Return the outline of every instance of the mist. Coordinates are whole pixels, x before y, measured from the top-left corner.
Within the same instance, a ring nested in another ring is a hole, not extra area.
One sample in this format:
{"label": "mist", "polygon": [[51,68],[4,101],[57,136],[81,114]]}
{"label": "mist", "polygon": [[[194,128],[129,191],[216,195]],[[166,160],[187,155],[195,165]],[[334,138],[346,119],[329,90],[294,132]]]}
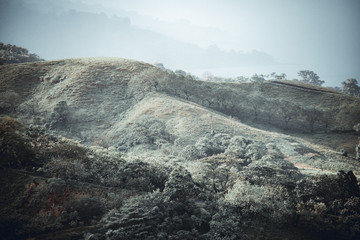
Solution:
{"label": "mist", "polygon": [[206,71],[225,77],[250,76],[256,73],[267,74],[271,72],[286,73],[289,78],[297,78],[297,72],[306,69],[315,71],[327,86],[339,86],[341,82],[349,78],[360,78],[360,74],[358,69],[360,48],[357,42],[360,36],[360,30],[357,25],[360,21],[360,3],[355,0],[307,1],[262,0],[250,1],[220,0],[200,1],[179,0],[171,1],[158,0],[152,1],[139,0],[135,1],[95,0],[83,1],[1,0],[0,4],[0,42],[23,46],[46,60],[69,58],[104,56],[128,58],[148,62],[162,62],[167,68],[184,70],[200,76]]}

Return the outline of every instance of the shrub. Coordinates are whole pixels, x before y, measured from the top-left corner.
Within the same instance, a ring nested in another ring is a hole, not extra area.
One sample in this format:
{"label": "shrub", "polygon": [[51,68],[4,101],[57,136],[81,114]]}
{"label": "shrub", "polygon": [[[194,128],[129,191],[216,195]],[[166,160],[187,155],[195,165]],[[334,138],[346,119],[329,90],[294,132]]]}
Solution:
{"label": "shrub", "polygon": [[209,225],[210,225],[210,231],[206,235],[206,239],[215,240],[251,240],[245,233],[245,229],[242,225],[242,217],[237,214],[230,209],[226,208],[221,208],[217,213],[213,215]]}
{"label": "shrub", "polygon": [[206,157],[223,153],[230,156],[247,160],[248,162],[255,161],[260,159],[264,156],[268,154],[275,154],[275,151],[278,156],[282,156],[281,152],[274,146],[267,146],[263,143],[258,141],[253,141],[244,137],[240,136],[235,136],[231,138],[228,134],[214,134],[216,135],[211,135],[201,138],[197,141],[195,145],[188,145],[181,151],[180,156],[187,160],[194,160]]}
{"label": "shrub", "polygon": [[358,184],[356,178],[351,171],[347,173],[340,171],[337,176],[325,175],[304,179],[298,183],[295,190],[297,199],[296,215],[297,213],[297,223],[299,227],[307,229],[315,234],[336,239],[355,239],[359,237],[360,223],[360,218],[359,197],[360,193]]}
{"label": "shrub", "polygon": [[272,203],[270,200],[270,192],[268,187],[264,186],[252,185],[248,182],[243,182],[245,181],[238,180],[224,197],[224,202],[231,205],[235,206],[238,208],[248,210],[254,214],[259,214],[268,208],[273,208]]}
{"label": "shrub", "polygon": [[65,138],[61,138],[59,142],[55,144],[48,150],[47,155],[49,157],[59,158],[64,159],[70,160],[81,159],[86,159],[88,150],[82,145],[79,142]]}
{"label": "shrub", "polygon": [[50,125],[50,129],[62,129],[60,130],[66,129],[70,126],[68,126],[70,120],[71,112],[70,107],[68,106],[66,101],[61,101],[57,103],[53,110],[53,112],[50,117],[50,121],[51,121]]}
{"label": "shrub", "polygon": [[14,111],[20,101],[20,97],[19,94],[13,91],[7,91],[5,92],[0,92],[0,113],[10,113]]}
{"label": "shrub", "polygon": [[226,134],[216,134],[212,136],[207,136],[200,139],[196,142],[195,146],[199,151],[201,155],[206,156],[210,156],[216,154],[223,153],[229,144],[230,140],[230,136]]}
{"label": "shrub", "polygon": [[200,158],[205,157],[196,146],[192,145],[189,145],[184,148],[183,149],[180,153],[180,157],[181,157],[186,160],[195,160]]}
{"label": "shrub", "polygon": [[207,239],[201,236],[209,231],[209,226],[210,214],[204,209],[200,208],[190,201],[184,201],[169,200],[167,193],[161,193],[156,191],[131,198],[125,201],[122,207],[118,210],[115,209],[106,214],[101,221],[103,227],[102,232],[106,235],[106,239],[165,239]]}
{"label": "shrub", "polygon": [[171,199],[179,201],[185,201],[192,197],[193,197],[200,191],[196,187],[192,179],[191,175],[184,167],[180,166],[172,171],[169,177],[169,179],[165,184],[164,193],[168,195]]}
{"label": "shrub", "polygon": [[227,156],[223,154],[218,154],[220,155],[215,155],[201,159],[195,163],[190,165],[191,174],[192,174],[195,181],[199,183],[207,189],[213,193],[218,193],[225,194],[239,176],[239,172],[242,167],[248,164],[245,160],[233,157],[234,156]]}
{"label": "shrub", "polygon": [[99,147],[95,147],[87,148],[74,141],[64,139],[47,152],[51,158],[44,166],[42,170],[45,175],[50,177],[54,176],[60,178],[77,180],[109,186],[116,187],[120,187],[128,189],[134,189],[142,191],[151,191],[157,189],[163,189],[167,178],[167,168],[159,168],[152,164],[147,163],[138,159],[125,159],[123,154],[115,150],[115,148],[106,149]]}
{"label": "shrub", "polygon": [[84,196],[80,196],[68,201],[64,206],[67,214],[71,215],[71,213],[76,213],[78,220],[79,221],[90,222],[93,220],[99,220],[105,213],[105,208],[104,204],[99,198],[95,197]]}
{"label": "shrub", "polygon": [[31,62],[41,61],[44,59],[40,59],[36,54],[30,53],[29,53],[27,49],[13,45],[9,44],[5,44],[1,42],[0,43],[0,65],[16,63]]}
{"label": "shrub", "polygon": [[136,122],[131,124],[123,131],[119,137],[119,141],[118,146],[123,149],[128,149],[138,145],[146,146],[151,149],[157,149],[160,143],[164,144],[166,143],[173,142],[173,136],[167,132],[165,123],[162,121],[153,117],[148,116],[144,116]]}
{"label": "shrub", "polygon": [[194,144],[196,145],[189,145],[184,148],[181,152],[180,154],[184,159],[189,160],[194,160],[209,156],[210,156],[222,153],[226,150],[230,142],[231,142],[230,137],[228,134],[224,134],[220,133],[221,134],[209,135],[201,138]]}
{"label": "shrub", "polygon": [[34,161],[35,155],[27,141],[25,133],[25,127],[20,123],[14,119],[10,117],[0,117],[0,166],[4,167],[19,168],[28,167],[34,165]]}

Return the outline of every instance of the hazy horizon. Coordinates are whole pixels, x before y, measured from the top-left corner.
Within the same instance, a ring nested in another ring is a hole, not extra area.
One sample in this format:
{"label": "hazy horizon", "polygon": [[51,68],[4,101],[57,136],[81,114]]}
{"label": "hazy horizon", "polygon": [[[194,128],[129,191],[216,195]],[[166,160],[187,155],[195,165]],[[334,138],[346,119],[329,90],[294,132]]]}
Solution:
{"label": "hazy horizon", "polygon": [[47,1],[37,0],[0,0],[1,5],[0,16],[0,40],[6,43],[20,45],[48,60],[63,58],[95,56],[110,56],[130,58],[149,62],[162,61],[167,68],[188,70],[201,76],[201,71],[210,71],[217,75],[228,77],[243,75],[248,76],[255,73],[269,74],[268,70],[286,73],[289,78],[296,78],[297,71],[308,69],[315,71],[328,86],[339,86],[341,82],[352,77],[360,79],[359,61],[360,48],[357,42],[360,36],[360,30],[357,25],[360,21],[360,2],[355,0],[330,0],[312,1],[306,0],[294,1],[276,0],[270,1],[260,0],[248,1],[224,0],[171,1],[159,0],[148,1],[142,0],[78,0]]}

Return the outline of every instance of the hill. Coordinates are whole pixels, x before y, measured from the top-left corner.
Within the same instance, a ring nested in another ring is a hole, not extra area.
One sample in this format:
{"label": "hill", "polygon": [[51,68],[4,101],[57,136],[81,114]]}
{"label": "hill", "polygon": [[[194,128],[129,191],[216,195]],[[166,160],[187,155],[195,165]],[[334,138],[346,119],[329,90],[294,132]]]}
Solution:
{"label": "hill", "polygon": [[341,144],[354,150],[358,136],[351,128],[360,121],[360,100],[328,89],[288,82],[270,81],[262,83],[217,83],[197,81],[188,76],[161,69],[150,64],[125,59],[103,58],[35,62],[0,66],[0,179],[3,187],[0,193],[0,231],[5,238],[74,239],[290,239],[355,239],[360,236],[360,190],[358,185],[359,167],[355,158],[342,156],[337,149]]}
{"label": "hill", "polygon": [[[266,129],[270,127],[298,133],[315,133],[329,136],[328,132],[337,133],[353,132],[353,126],[360,121],[360,100],[325,88],[316,88],[309,84],[298,85],[275,81],[267,81],[263,83],[217,83],[198,81],[193,80],[191,76],[184,76],[160,69],[149,64],[122,59],[100,58],[78,59],[42,62],[34,64],[24,64],[1,67],[0,90],[0,113],[15,116],[27,124],[34,124],[43,126],[65,136],[78,139],[87,144],[104,137],[105,130],[123,119],[131,108],[150,93],[159,93],[194,103],[232,118],[236,118],[244,123],[258,126]],[[355,145],[356,137],[350,134],[343,138],[344,142],[351,141],[351,145]],[[321,143],[336,148],[329,140]],[[354,147],[346,147],[348,151],[353,152]],[[112,138],[111,134],[106,138]]]}
{"label": "hill", "polygon": [[[12,91],[19,96],[20,105],[26,102],[46,115],[50,113],[55,104],[63,100],[67,101],[67,105],[77,110],[91,106],[95,106],[121,113],[131,106],[133,102],[143,97],[150,92],[160,92],[194,102],[206,107],[243,120],[264,120],[270,117],[268,124],[282,126],[286,123],[287,117],[295,116],[289,119],[288,123],[292,129],[300,129],[309,128],[310,124],[306,122],[306,110],[310,108],[331,117],[316,121],[316,129],[324,130],[326,122],[328,130],[349,131],[360,119],[359,99],[335,92],[325,88],[316,88],[310,84],[303,88],[298,85],[282,83],[278,81],[268,81],[262,84],[250,83],[237,84],[225,83],[216,83],[196,81],[191,78],[162,70],[149,64],[122,59],[98,59],[80,59],[52,61],[42,63],[12,66],[4,66],[0,69],[2,74],[1,82],[2,86],[1,92]],[[31,90],[35,91],[32,97],[27,99],[27,95]],[[298,110],[298,115],[291,111],[294,107]],[[270,115],[272,111],[279,114]],[[109,101],[107,97],[116,99]],[[113,102],[116,102],[116,107],[112,106]],[[33,103],[37,97],[39,101]],[[110,113],[106,111],[104,117]],[[97,104],[108,104],[103,106]]]}

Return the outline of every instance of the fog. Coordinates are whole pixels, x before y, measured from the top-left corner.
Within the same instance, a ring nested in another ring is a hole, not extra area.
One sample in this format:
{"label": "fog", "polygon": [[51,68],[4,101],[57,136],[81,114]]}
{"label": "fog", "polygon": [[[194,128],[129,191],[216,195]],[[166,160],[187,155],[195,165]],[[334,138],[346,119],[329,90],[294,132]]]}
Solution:
{"label": "fog", "polygon": [[168,68],[189,71],[200,76],[207,71],[224,77],[249,76],[255,73],[266,74],[271,72],[286,73],[289,78],[297,78],[297,71],[306,69],[315,71],[328,86],[338,86],[343,81],[351,77],[360,79],[360,48],[358,42],[360,37],[359,18],[360,2],[356,0],[321,0],[317,1],[255,0],[251,1],[235,0],[174,0],[170,1],[160,0],[50,0],[0,0],[0,41],[21,46],[26,48],[47,60],[80,57],[109,56],[129,58],[149,62],[162,62]]}

